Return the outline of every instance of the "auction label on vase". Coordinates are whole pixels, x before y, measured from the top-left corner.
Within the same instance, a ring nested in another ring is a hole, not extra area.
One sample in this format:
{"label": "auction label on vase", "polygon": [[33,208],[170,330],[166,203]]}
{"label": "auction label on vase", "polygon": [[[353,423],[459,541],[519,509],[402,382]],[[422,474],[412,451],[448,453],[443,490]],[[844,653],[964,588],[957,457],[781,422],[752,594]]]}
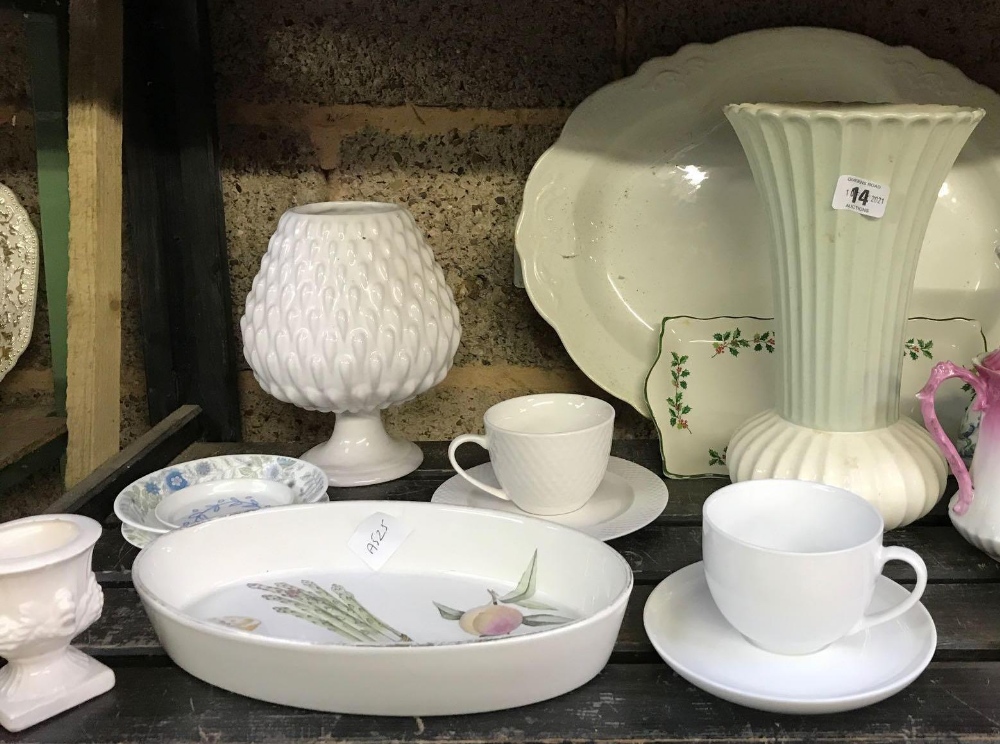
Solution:
{"label": "auction label on vase", "polygon": [[870,217],[881,218],[884,214],[890,190],[888,186],[853,176],[849,175],[841,175],[838,180],[832,204],[834,210],[850,210]]}
{"label": "auction label on vase", "polygon": [[349,540],[348,547],[364,561],[372,570],[378,570],[384,565],[412,531],[412,528],[389,514],[376,512],[361,522]]}

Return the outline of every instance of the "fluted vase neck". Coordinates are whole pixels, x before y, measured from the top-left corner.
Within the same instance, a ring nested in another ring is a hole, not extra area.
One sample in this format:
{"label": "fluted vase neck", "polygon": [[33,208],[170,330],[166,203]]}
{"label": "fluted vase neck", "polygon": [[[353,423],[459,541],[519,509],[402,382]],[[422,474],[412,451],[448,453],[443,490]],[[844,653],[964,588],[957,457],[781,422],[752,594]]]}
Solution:
{"label": "fluted vase neck", "polygon": [[910,104],[847,102],[760,102],[732,104],[724,108],[726,114],[732,121],[732,115],[773,116],[809,118],[819,120],[837,120],[866,119],[873,122],[898,121],[930,121],[935,119],[966,121],[974,126],[984,116],[984,111],[978,108],[941,104]]}
{"label": "fluted vase neck", "polygon": [[[778,413],[793,424],[828,431],[867,431],[897,422],[904,324],[920,250],[937,194],[960,151],[984,112],[978,109],[934,104],[802,103],[744,103],[727,106],[724,111],[740,139],[765,206],[772,234],[771,258],[779,352]],[[884,215],[877,217],[832,207],[840,176],[850,176],[882,185],[886,196]]]}

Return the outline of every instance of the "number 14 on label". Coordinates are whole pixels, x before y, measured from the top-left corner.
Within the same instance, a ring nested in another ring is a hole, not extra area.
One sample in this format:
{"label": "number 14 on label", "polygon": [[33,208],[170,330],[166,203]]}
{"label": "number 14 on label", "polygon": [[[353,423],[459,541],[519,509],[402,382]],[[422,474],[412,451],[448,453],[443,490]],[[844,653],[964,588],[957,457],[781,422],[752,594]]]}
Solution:
{"label": "number 14 on label", "polygon": [[871,194],[869,189],[859,190],[859,187],[855,186],[849,190],[849,197],[854,204],[860,203],[866,207],[871,200],[874,204],[884,204],[885,200],[884,197]]}
{"label": "number 14 on label", "polygon": [[875,182],[848,175],[842,175],[838,180],[832,204],[832,209],[853,211],[870,217],[881,218],[884,214],[889,194],[889,187]]}

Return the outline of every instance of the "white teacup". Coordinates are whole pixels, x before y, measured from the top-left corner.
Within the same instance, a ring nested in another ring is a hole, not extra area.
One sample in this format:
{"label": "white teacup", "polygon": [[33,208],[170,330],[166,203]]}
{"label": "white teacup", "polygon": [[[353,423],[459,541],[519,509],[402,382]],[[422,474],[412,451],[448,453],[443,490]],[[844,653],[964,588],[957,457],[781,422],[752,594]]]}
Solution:
{"label": "white teacup", "polygon": [[[846,490],[811,482],[788,480],[751,480],[724,487],[708,498],[703,509],[703,559],[708,587],[721,613],[736,630],[761,649],[782,654],[807,654],[820,650],[842,638],[896,618],[916,604],[925,589],[928,574],[922,558],[909,548],[882,546],[884,524],[880,513],[863,498]],[[909,597],[889,610],[865,615],[885,562],[898,559],[913,566],[918,580]]]}
{"label": "white teacup", "polygon": [[[611,448],[615,412],[611,405],[601,399],[575,394],[540,394],[508,399],[489,408],[484,416],[486,436],[468,434],[459,436],[450,445],[448,454],[451,464],[460,475],[477,487],[499,498],[511,501],[524,511],[539,515],[554,515],[572,512],[583,506],[595,492],[605,475]],[[488,450],[494,471],[501,488],[492,487],[473,478],[458,465],[455,456],[457,448],[467,442],[474,442]]]}

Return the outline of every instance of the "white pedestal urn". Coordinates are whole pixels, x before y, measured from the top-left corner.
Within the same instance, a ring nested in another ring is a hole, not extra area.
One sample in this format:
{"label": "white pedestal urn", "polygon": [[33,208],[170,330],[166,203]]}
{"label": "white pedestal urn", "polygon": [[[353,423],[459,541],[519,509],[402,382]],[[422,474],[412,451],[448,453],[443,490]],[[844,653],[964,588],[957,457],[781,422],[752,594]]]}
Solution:
{"label": "white pedestal urn", "polygon": [[732,480],[787,478],[817,481],[846,488],[865,497],[881,511],[888,529],[908,524],[927,513],[942,495],[947,473],[945,463],[926,430],[898,412],[904,325],[920,249],[937,195],[962,147],[982,117],[983,110],[939,105],[837,104],[760,104],[732,104],[724,110],[743,146],[768,215],[772,236],[771,258],[779,365],[776,408],[749,419],[733,434],[726,458]]}
{"label": "white pedestal urn", "polygon": [[340,487],[385,482],[417,469],[423,456],[416,444],[387,435],[379,411],[411,399],[442,381],[451,366],[461,336],[458,309],[441,269],[409,212],[401,206],[386,203],[332,202],[295,207],[283,213],[249,292],[241,325],[245,356],[260,386],[276,398],[309,410],[336,412],[336,424],[330,440],[309,450],[301,457],[326,471],[331,485]]}
{"label": "white pedestal urn", "polygon": [[69,514],[52,514],[13,520],[0,526],[0,655],[8,662],[0,672],[0,725],[10,731],[20,731],[109,691],[115,684],[114,671],[70,645],[71,640],[100,618],[103,606],[103,595],[91,568],[92,551],[102,532],[100,524],[90,518]]}

